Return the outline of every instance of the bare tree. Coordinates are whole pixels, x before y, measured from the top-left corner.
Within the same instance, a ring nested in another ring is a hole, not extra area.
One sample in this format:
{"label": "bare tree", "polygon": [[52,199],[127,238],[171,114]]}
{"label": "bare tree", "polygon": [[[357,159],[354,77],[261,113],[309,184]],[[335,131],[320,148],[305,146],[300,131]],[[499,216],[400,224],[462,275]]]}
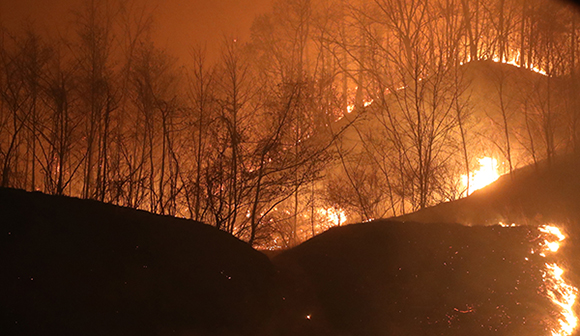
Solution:
{"label": "bare tree", "polygon": [[81,149],[77,147],[80,124],[82,120],[79,115],[73,112],[76,98],[74,97],[75,69],[62,54],[62,46],[55,45],[53,49],[53,56],[48,65],[44,78],[44,100],[49,112],[47,116],[48,121],[40,131],[43,157],[41,164],[45,177],[45,187],[47,191],[59,195],[64,195],[66,189],[70,187],[83,162],[83,156],[78,154]]}
{"label": "bare tree", "polygon": [[192,67],[189,78],[188,94],[191,112],[192,145],[194,149],[195,154],[189,161],[193,171],[193,175],[191,179],[192,188],[186,188],[185,191],[191,218],[199,221],[203,220],[206,212],[203,200],[205,198],[203,184],[203,177],[205,162],[208,158],[210,128],[215,117],[216,102],[214,96],[215,84],[213,68],[208,68],[204,50],[199,48],[192,51]]}
{"label": "bare tree", "polygon": [[[135,135],[142,140],[138,178],[144,178],[146,188],[147,200],[150,211],[155,212],[165,213],[167,200],[166,189],[166,183],[176,183],[174,179],[177,174],[178,167],[173,144],[173,125],[178,109],[176,91],[177,78],[174,74],[172,61],[164,52],[157,49],[151,43],[144,41],[136,52],[132,74],[133,83],[135,92],[134,101],[140,115],[137,126],[139,130]],[[173,165],[170,172],[171,178],[167,179],[167,170],[169,165]],[[174,195],[170,195],[169,200],[173,200]]]}
{"label": "bare tree", "polygon": [[86,144],[86,153],[82,197],[87,198],[97,198],[104,201],[108,179],[107,167],[110,115],[117,108],[114,93],[111,63],[111,56],[113,41],[113,36],[111,32],[112,20],[112,14],[107,2],[101,3],[90,0],[85,3],[83,11],[77,14],[77,31],[79,42],[77,49],[78,53],[77,58],[79,65],[79,90],[86,114],[84,137]]}
{"label": "bare tree", "polygon": [[[0,69],[2,72],[2,86],[0,92],[0,97],[2,100],[2,106],[7,110],[5,119],[0,153],[2,156],[2,171],[1,175],[0,186],[5,187],[26,187],[22,178],[17,181],[21,163],[19,159],[20,151],[20,147],[24,140],[24,135],[31,116],[31,110],[27,109],[26,105],[30,97],[26,89],[26,81],[21,70],[22,70],[23,49],[19,48],[10,48],[10,44],[6,37],[7,34],[3,32],[2,37],[2,49],[0,49]],[[10,39],[14,42],[14,37]]]}

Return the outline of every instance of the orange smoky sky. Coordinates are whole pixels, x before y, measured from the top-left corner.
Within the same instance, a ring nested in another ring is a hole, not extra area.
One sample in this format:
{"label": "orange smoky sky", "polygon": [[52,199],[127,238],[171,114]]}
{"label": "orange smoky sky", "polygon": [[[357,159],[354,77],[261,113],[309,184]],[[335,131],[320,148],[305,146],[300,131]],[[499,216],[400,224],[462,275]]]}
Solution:
{"label": "orange smoky sky", "polygon": [[[198,45],[206,46],[209,54],[216,54],[225,37],[231,37],[245,41],[249,40],[251,23],[256,16],[270,11],[272,4],[272,0],[139,0],[138,5],[145,5],[153,12],[154,20],[154,35],[155,43],[160,47],[168,49],[171,53],[183,60],[188,57],[191,47]],[[73,19],[73,11],[79,9],[84,0],[0,0],[0,24],[9,28],[16,28],[24,22],[32,22],[36,28],[55,34],[62,33]]]}

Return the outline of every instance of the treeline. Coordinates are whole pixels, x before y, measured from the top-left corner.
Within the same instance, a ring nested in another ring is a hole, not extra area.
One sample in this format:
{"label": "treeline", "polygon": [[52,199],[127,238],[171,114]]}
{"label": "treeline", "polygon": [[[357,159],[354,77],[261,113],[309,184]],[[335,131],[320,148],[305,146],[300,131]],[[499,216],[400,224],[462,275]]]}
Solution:
{"label": "treeline", "polygon": [[487,156],[494,157],[500,162],[500,169],[506,173],[524,165],[546,160],[551,162],[556,154],[576,150],[578,139],[578,9],[571,4],[550,0],[441,0],[311,1],[277,1],[273,12],[256,20],[253,43],[263,64],[277,70],[276,78],[282,81],[296,73],[306,73],[316,81],[328,83],[341,93],[341,109],[360,119],[351,126],[346,137],[336,144],[337,165],[328,171],[324,182],[326,199],[347,212],[350,219],[356,221],[402,214],[462,196],[471,191],[469,180],[462,184],[462,175],[469,176],[479,167],[479,159]]}
{"label": "treeline", "polygon": [[152,19],[144,10],[88,1],[75,17],[73,36],[65,40],[48,40],[29,26],[16,33],[3,30],[0,54],[0,146],[1,186],[76,196],[142,209],[157,213],[182,216],[209,223],[255,244],[271,238],[272,232],[282,231],[288,240],[290,230],[277,224],[281,215],[285,224],[291,216],[289,210],[280,215],[273,209],[293,196],[296,190],[316,179],[327,161],[327,148],[333,138],[322,129],[330,116],[317,109],[319,90],[313,82],[301,81],[270,82],[262,70],[251,60],[248,51],[233,39],[224,41],[220,59],[209,65],[202,50],[192,49],[191,59],[185,60],[186,66],[181,66],[167,52],[156,47],[150,38]]}
{"label": "treeline", "polygon": [[[74,15],[73,33],[66,38],[47,38],[30,25],[14,32],[3,28],[0,38],[0,186],[77,196],[206,222],[259,246],[290,246],[342,221],[343,211],[353,221],[404,213],[465,194],[458,177],[475,170],[486,132],[479,128],[482,118],[490,119],[495,128],[492,145],[512,169],[526,160],[514,160],[516,148],[535,160],[552,157],[559,150],[575,148],[577,133],[577,101],[575,97],[578,44],[577,11],[558,2],[543,0],[440,0],[436,1],[380,0],[371,3],[339,0],[276,0],[273,11],[254,20],[251,42],[242,45],[233,38],[224,38],[218,60],[207,60],[203,50],[193,46],[190,59],[177,60],[151,40],[152,17],[146,10],[126,4],[88,1]],[[495,92],[496,108],[480,115],[474,112],[472,81],[462,64],[483,59],[515,63],[519,67],[546,72],[536,83],[539,103],[526,105],[526,128],[522,128],[520,108],[526,99],[513,100],[509,79],[499,80]]]}

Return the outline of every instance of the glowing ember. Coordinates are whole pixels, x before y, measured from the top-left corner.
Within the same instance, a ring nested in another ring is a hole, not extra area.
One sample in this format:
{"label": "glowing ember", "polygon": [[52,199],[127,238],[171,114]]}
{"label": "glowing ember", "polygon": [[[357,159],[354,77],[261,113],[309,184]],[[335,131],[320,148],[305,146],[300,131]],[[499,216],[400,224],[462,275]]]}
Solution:
{"label": "glowing ember", "polygon": [[[579,289],[571,285],[567,284],[563,277],[564,271],[557,263],[545,263],[546,269],[543,275],[544,282],[546,286],[547,295],[554,304],[560,308],[559,327],[551,330],[552,336],[568,336],[572,334],[578,323],[578,319],[574,311],[574,307]],[[546,225],[539,228],[540,231],[546,235],[545,239],[540,245],[542,251],[540,255],[545,257],[545,253],[554,252],[558,251],[561,242],[566,238],[559,228],[551,225]]]}
{"label": "glowing ember", "polygon": [[[353,112],[355,108],[355,105],[353,104],[349,104],[346,109],[347,113],[349,113],[349,114]],[[363,105],[364,107],[368,107],[372,105],[373,101],[373,99],[369,99],[371,100],[367,100],[363,101]]]}
{"label": "glowing ember", "polygon": [[487,157],[478,160],[480,165],[479,169],[469,174],[469,186],[467,175],[462,175],[462,180],[463,184],[467,190],[467,195],[469,195],[475,191],[484,187],[492,183],[498,179],[500,175],[498,172],[497,160],[493,158]]}

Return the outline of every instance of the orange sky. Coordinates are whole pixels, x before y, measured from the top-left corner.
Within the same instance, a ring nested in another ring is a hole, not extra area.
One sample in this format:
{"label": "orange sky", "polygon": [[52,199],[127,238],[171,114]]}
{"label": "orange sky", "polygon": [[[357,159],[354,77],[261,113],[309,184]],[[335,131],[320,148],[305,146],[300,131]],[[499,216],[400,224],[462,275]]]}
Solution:
{"label": "orange sky", "polygon": [[[268,12],[271,8],[272,0],[141,0],[137,3],[148,3],[155,11],[156,42],[159,46],[168,48],[172,53],[181,58],[187,57],[191,45],[198,44],[206,44],[210,53],[214,53],[223,39],[224,34],[228,36],[235,36],[243,41],[248,39],[250,27],[254,17],[259,14]],[[66,30],[66,23],[71,21],[70,10],[78,6],[84,0],[0,0],[0,22],[11,28],[26,19],[30,19],[43,29],[52,30],[56,27]]]}
{"label": "orange sky", "polygon": [[187,54],[187,46],[199,43],[207,43],[208,50],[216,50],[223,41],[224,36],[240,38],[243,42],[249,38],[251,24],[255,16],[269,11],[271,7],[271,0],[166,0],[157,0],[159,10],[158,25],[158,40],[160,44],[174,50],[181,55]]}

